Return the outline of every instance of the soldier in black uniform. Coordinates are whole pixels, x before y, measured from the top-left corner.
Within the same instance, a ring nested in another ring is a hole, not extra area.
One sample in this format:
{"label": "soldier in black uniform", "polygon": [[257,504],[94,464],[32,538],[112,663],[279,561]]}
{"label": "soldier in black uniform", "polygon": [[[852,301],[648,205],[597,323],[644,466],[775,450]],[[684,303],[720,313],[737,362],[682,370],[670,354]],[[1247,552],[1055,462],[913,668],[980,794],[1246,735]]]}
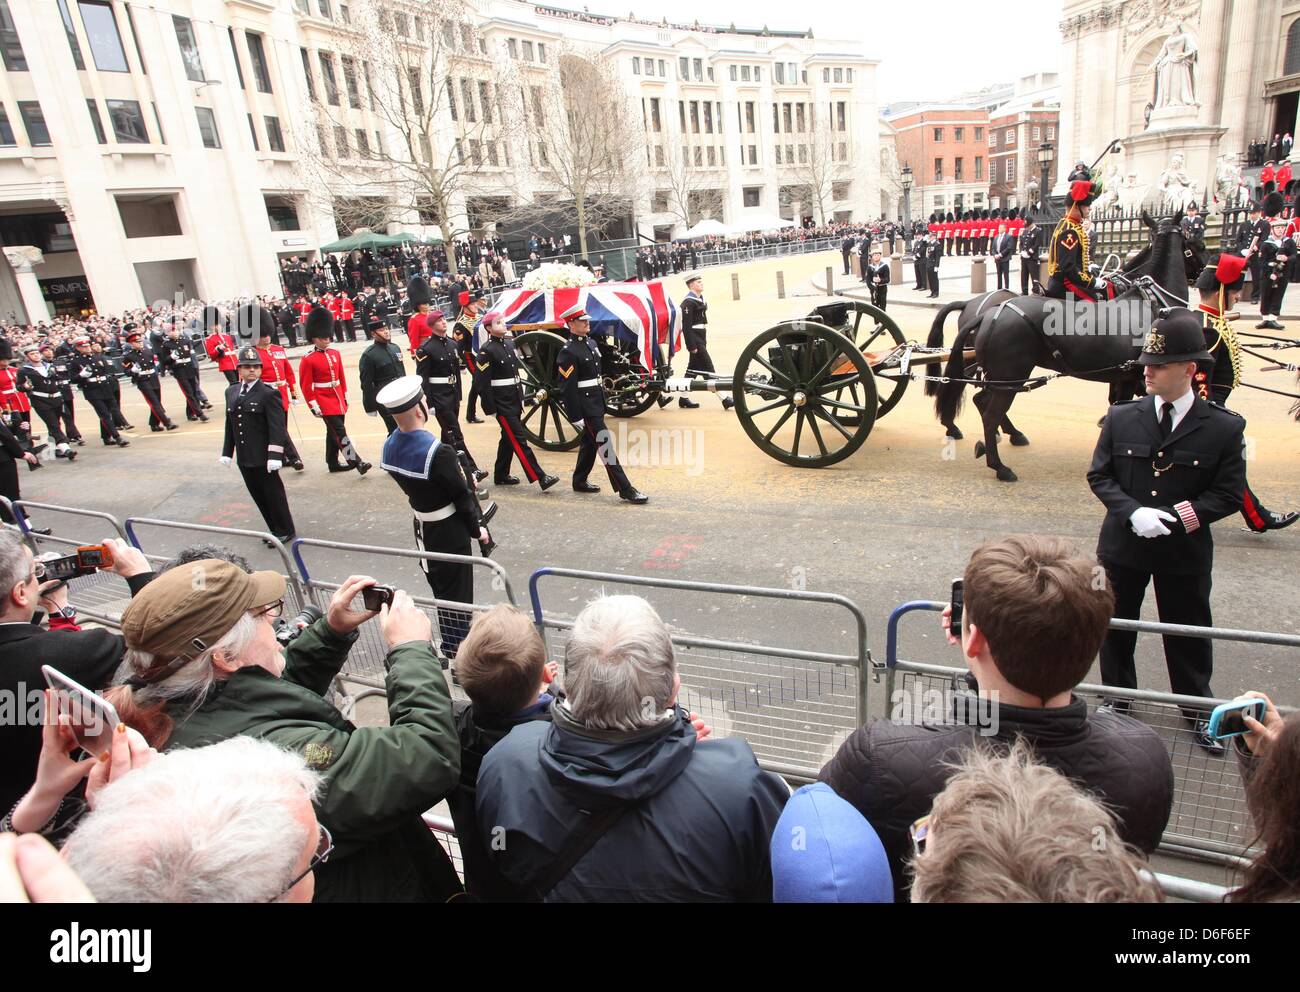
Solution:
{"label": "soldier in black uniform", "polygon": [[[702,295],[702,277],[693,273],[686,280],[688,292],[679,306],[684,344],[689,356],[685,377],[711,379],[716,377],[715,367],[707,348],[707,304]],[[679,406],[685,408],[697,408],[699,404],[682,395],[679,399]],[[735,405],[730,396],[722,396],[723,408],[729,410]]]}
{"label": "soldier in black uniform", "polygon": [[[1201,299],[1195,315],[1204,327],[1206,346],[1212,357],[1212,367],[1200,366],[1195,376],[1195,389],[1201,399],[1225,406],[1233,389],[1239,385],[1242,363],[1241,346],[1227,314],[1232,310],[1243,284],[1247,260],[1224,252],[1199,275],[1196,286]],[[1300,518],[1300,513],[1271,511],[1264,507],[1247,482],[1243,490],[1241,513],[1248,529],[1257,533],[1288,527]]]}
{"label": "soldier in black uniform", "polygon": [[181,390],[186,404],[186,420],[207,422],[209,418],[204,414],[197,389],[198,375],[193,363],[194,355],[193,347],[190,341],[181,338],[179,325],[173,324],[168,330],[159,357],[163,369],[173,376]]}
{"label": "soldier in black uniform", "polygon": [[469,486],[482,498],[486,492],[477,488],[479,482],[487,477],[487,473],[479,469],[468,450],[459,420],[460,360],[456,345],[448,335],[446,317],[434,310],[426,316],[430,335],[417,350],[418,362],[424,382],[426,401],[442,432],[441,440],[459,454]]}
{"label": "soldier in black uniform", "polygon": [[1036,294],[1042,294],[1042,287],[1039,279],[1042,244],[1042,232],[1032,217],[1027,219],[1019,237],[1021,295],[1030,295],[1031,289]]}
{"label": "soldier in black uniform", "polygon": [[1246,302],[1259,305],[1261,298],[1261,292],[1264,281],[1262,263],[1259,248],[1270,235],[1269,223],[1263,216],[1260,204],[1253,202],[1248,207],[1249,223],[1239,228],[1237,246],[1238,252],[1248,258],[1248,268],[1251,275],[1251,290],[1250,297]]}
{"label": "soldier in black uniform", "polygon": [[842,242],[841,248],[844,265],[844,275],[850,275],[851,271],[850,256],[856,241],[851,234],[847,234]]}
{"label": "soldier in black uniform", "polygon": [[73,376],[70,364],[71,358],[69,354],[57,355],[50,343],[42,343],[40,352],[41,356],[53,371],[55,380],[62,395],[63,403],[59,415],[67,437],[73,443],[82,447],[85,442],[75,422]]}
{"label": "soldier in black uniform", "polygon": [[24,352],[26,361],[16,372],[16,388],[26,393],[33,409],[45,424],[48,435],[55,445],[55,457],[74,461],[77,453],[71,449],[68,436],[61,430],[60,421],[64,400],[59,379],[53,367],[42,355],[40,348],[34,345]]}
{"label": "soldier in black uniform", "polygon": [[[471,554],[471,539],[477,539],[485,555],[493,545],[478,503],[464,477],[456,449],[442,442],[427,429],[428,409],[423,400],[420,376],[407,376],[387,384],[378,394],[377,401],[395,420],[398,427],[385,442],[380,463],[404,492],[414,514],[414,535],[418,550],[467,556]],[[420,563],[435,599],[468,605],[474,602],[473,565],[424,559]],[[471,616],[468,611],[438,607],[438,623],[442,653],[446,659],[454,659],[458,647],[468,630]]]}
{"label": "soldier in black uniform", "polygon": [[914,291],[926,290],[928,283],[927,271],[928,272],[927,252],[928,232],[919,231],[913,241],[912,251],[914,263],[915,281]]}
{"label": "soldier in black uniform", "polygon": [[358,366],[364,411],[369,415],[381,417],[389,434],[396,430],[396,423],[386,409],[378,404],[376,397],[380,390],[390,382],[406,376],[400,348],[391,342],[391,330],[382,318],[372,313],[367,329],[372,342],[360,357]]}
{"label": "soldier in black uniform", "polygon": [[[1154,579],[1161,622],[1205,626],[1212,625],[1210,602],[1213,545],[1210,524],[1240,510],[1246,480],[1243,446],[1244,418],[1198,397],[1192,386],[1197,363],[1210,360],[1201,326],[1190,311],[1179,307],[1154,324],[1138,359],[1145,367],[1147,398],[1113,404],[1107,413],[1088,474],[1089,485],[1108,510],[1099,535],[1098,553],[1115,594],[1115,617],[1138,619],[1147,584]],[[1211,641],[1196,638],[1166,637],[1164,643],[1171,688],[1176,694],[1209,697],[1212,668]],[[1135,632],[1111,630],[1102,646],[1100,662],[1104,684],[1136,689],[1134,658]],[[1224,747],[1206,734],[1200,712],[1184,711],[1198,733],[1200,747],[1220,755]]]}
{"label": "soldier in black uniform", "polygon": [[286,416],[279,391],[262,382],[262,356],[256,347],[248,346],[238,352],[239,381],[228,386],[226,394],[225,434],[220,462],[225,465],[237,464],[250,494],[272,535],[286,543],[295,537],[295,529],[282,480],[278,474],[284,463],[284,453],[288,440]]}
{"label": "soldier in black uniform", "polygon": [[1280,217],[1273,217],[1269,222],[1270,236],[1260,244],[1259,252],[1261,261],[1262,285],[1260,308],[1262,321],[1255,325],[1257,329],[1284,330],[1279,318],[1287,287],[1290,283],[1295,253],[1295,242],[1284,234],[1290,221]]}
{"label": "soldier in black uniform", "polygon": [[92,353],[90,340],[86,338],[78,338],[75,343],[76,355],[70,366],[74,379],[81,388],[85,397],[97,414],[100,424],[101,439],[105,445],[129,446],[130,442],[119,435],[112,411],[112,392],[110,381],[116,376],[111,363],[101,354],[97,355]]}
{"label": "soldier in black uniform", "polygon": [[606,408],[599,348],[589,337],[589,321],[585,310],[578,304],[559,315],[566,321],[571,336],[557,356],[557,370],[560,377],[565,414],[574,426],[581,431],[581,443],[572,481],[574,492],[587,493],[598,492],[600,487],[587,482],[598,453],[604,464],[612,486],[622,499],[633,504],[645,504],[649,498],[633,487],[617,459],[611,435],[603,421]]}
{"label": "soldier in black uniform", "polygon": [[[470,373],[470,389],[466,406],[466,423],[483,423],[482,419],[477,416],[477,405],[480,394],[473,347],[474,330],[485,301],[484,294],[475,290],[460,293],[459,300],[461,309],[456,319],[452,335],[460,354],[461,364]],[[459,370],[457,376],[458,401],[460,390]]]}
{"label": "soldier in black uniform", "polygon": [[127,336],[128,348],[123,352],[122,365],[142,395],[150,411],[149,425],[152,432],[174,431],[178,427],[169,418],[163,406],[157,364],[152,350],[143,346],[141,333],[137,330]]}
{"label": "soldier in black uniform", "polygon": [[943,254],[943,247],[942,240],[933,236],[927,243],[925,260],[928,286],[930,290],[929,296],[935,299],[939,294],[939,267],[941,258]]}
{"label": "soldier in black uniform", "polygon": [[484,411],[497,418],[501,431],[493,477],[494,485],[511,486],[521,483],[518,478],[510,474],[511,461],[517,456],[529,482],[537,482],[543,492],[559,481],[558,477],[547,474],[541,467],[533,450],[529,444],[521,422],[522,400],[518,371],[521,364],[508,335],[504,315],[490,312],[483,318],[490,337],[477,354]]}
{"label": "soldier in black uniform", "polygon": [[864,281],[868,283],[871,292],[872,304],[883,310],[887,309],[887,295],[891,277],[889,263],[882,260],[882,253],[878,246],[870,250],[868,263],[864,268]]}

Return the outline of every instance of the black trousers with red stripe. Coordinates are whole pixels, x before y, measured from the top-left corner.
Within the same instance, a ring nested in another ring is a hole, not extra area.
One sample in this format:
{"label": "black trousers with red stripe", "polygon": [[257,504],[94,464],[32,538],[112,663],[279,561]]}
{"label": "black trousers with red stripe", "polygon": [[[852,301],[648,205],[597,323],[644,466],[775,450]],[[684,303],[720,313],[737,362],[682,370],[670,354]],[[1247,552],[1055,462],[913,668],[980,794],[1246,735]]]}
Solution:
{"label": "black trousers with red stripe", "polygon": [[617,458],[611,433],[607,429],[603,416],[586,416],[582,432],[579,452],[572,479],[574,487],[587,483],[589,474],[598,456],[605,467],[612,487],[618,494],[633,488]]}
{"label": "black trousers with red stripe", "polygon": [[501,430],[501,434],[494,469],[494,481],[508,477],[513,459],[518,459],[529,482],[536,482],[544,473],[533,450],[527,440],[520,418],[520,410],[496,404],[495,415]]}
{"label": "black trousers with red stripe", "polygon": [[163,406],[160,386],[155,377],[150,377],[147,382],[138,382],[137,386],[145,401],[150,411],[149,422],[149,427],[166,427],[172,423]]}

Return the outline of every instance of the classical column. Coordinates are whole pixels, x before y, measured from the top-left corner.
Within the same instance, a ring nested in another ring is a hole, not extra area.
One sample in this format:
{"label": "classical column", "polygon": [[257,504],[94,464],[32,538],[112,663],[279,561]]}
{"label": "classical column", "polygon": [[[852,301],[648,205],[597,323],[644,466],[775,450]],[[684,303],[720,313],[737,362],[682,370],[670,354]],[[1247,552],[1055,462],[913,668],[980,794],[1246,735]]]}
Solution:
{"label": "classical column", "polygon": [[43,253],[39,248],[32,246],[3,246],[3,252],[14,271],[17,285],[27,314],[27,323],[31,324],[51,320],[51,314],[34,271],[34,266],[44,262]]}

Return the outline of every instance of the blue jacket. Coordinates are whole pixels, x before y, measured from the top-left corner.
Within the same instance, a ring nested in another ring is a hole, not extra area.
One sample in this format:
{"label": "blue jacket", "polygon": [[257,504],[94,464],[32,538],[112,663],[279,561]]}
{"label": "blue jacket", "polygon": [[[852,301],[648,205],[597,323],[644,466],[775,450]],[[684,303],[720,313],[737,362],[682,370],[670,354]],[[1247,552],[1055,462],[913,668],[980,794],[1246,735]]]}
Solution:
{"label": "blue jacket", "polygon": [[484,757],[477,784],[477,820],[486,848],[504,877],[523,893],[535,894],[531,882],[553,863],[582,818],[580,810],[594,811],[619,802],[632,805],[548,894],[547,902],[618,901],[663,902],[706,901],[770,901],[772,892],[769,841],[790,791],[780,777],[761,770],[748,744],[737,738],[699,742],[686,714],[678,708],[676,719],[636,732],[592,731],[576,723],[563,705],[552,706],[552,723],[532,722],[516,727]]}

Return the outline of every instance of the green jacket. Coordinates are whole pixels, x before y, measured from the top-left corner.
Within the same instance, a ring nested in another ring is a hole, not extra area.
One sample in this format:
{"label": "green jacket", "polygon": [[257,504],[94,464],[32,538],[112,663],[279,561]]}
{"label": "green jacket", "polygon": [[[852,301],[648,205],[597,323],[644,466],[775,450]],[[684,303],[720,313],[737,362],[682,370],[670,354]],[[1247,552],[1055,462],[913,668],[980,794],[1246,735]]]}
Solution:
{"label": "green jacket", "polygon": [[388,383],[406,375],[399,347],[391,342],[383,343],[376,341],[365,350],[360,357],[358,367],[363,403],[363,410],[368,413],[378,412],[380,408],[376,398],[379,391]]}
{"label": "green jacket", "polygon": [[189,702],[173,703],[167,711],[177,723],[166,747],[198,747],[241,735],[268,740],[302,755],[324,777],[316,808],[319,820],[330,830],[336,847],[328,862],[316,868],[316,902],[445,900],[456,878],[445,855],[420,816],[454,789],[459,781],[460,751],[447,683],[429,645],[411,642],[397,646],[385,658],[390,726],[357,728],[323,697],[358,636],[338,637],[323,618],[307,628],[287,647],[285,672],[279,679],[260,667],[242,669],[216,686],[191,714]]}

